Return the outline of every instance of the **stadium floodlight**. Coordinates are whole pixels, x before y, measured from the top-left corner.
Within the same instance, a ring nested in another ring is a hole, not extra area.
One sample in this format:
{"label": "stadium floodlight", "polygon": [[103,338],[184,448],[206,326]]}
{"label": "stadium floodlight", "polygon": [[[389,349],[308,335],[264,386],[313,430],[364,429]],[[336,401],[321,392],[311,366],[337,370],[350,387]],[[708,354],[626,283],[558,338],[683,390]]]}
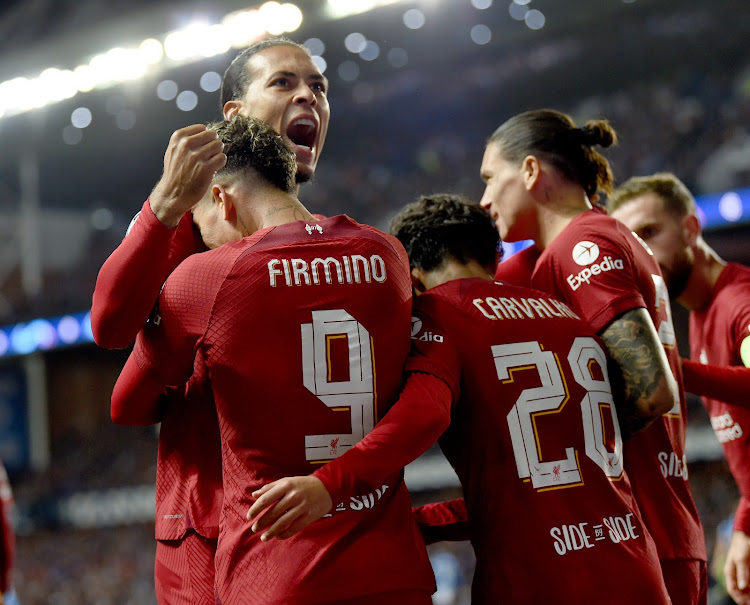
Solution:
{"label": "stadium floodlight", "polygon": [[229,13],[218,23],[195,22],[186,28],[168,33],[163,38],[163,42],[154,38],[143,40],[138,46],[127,48],[117,47],[95,56],[86,64],[82,64],[73,69],[47,68],[34,78],[19,77],[0,83],[0,118],[14,115],[45,106],[96,89],[138,79],[151,72],[225,53],[232,48],[242,48],[257,41],[267,34],[277,35],[298,30],[303,20],[302,11],[292,3],[265,2],[259,8]]}
{"label": "stadium floodlight", "polygon": [[162,43],[158,40],[151,38],[142,41],[138,48],[143,61],[148,65],[154,65],[159,63],[162,59],[164,55],[164,49]]}
{"label": "stadium floodlight", "polygon": [[74,96],[78,91],[75,82],[75,78],[73,72],[69,70],[61,70],[54,68],[48,68],[41,73],[39,77],[42,87],[47,89],[49,98],[53,101],[60,101]]}
{"label": "stadium floodlight", "polygon": [[96,87],[96,80],[92,68],[88,65],[80,65],[73,70],[75,84],[79,92],[89,92]]}
{"label": "stadium floodlight", "polygon": [[334,19],[338,19],[366,12],[385,6],[397,3],[404,0],[328,0],[327,7],[327,13],[330,18]]}

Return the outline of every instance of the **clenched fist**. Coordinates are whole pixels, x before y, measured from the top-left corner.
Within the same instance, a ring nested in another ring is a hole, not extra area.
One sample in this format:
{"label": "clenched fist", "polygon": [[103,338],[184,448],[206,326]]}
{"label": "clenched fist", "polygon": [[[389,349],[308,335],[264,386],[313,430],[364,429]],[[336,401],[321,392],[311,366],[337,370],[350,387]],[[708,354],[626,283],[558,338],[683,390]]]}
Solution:
{"label": "clenched fist", "polygon": [[196,124],[175,131],[172,135],[164,156],[164,173],[149,197],[151,209],[159,220],[168,227],[175,227],[183,215],[199,202],[208,190],[214,174],[226,164],[227,159],[223,151],[223,144],[215,131],[208,129],[204,124]]}

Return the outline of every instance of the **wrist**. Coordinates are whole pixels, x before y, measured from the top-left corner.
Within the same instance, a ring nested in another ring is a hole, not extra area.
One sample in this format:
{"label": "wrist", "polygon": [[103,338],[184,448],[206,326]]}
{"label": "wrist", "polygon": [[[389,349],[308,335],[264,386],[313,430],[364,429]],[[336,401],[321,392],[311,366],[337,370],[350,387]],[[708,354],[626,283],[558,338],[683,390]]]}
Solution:
{"label": "wrist", "polygon": [[165,196],[159,191],[158,186],[152,192],[149,198],[149,203],[152,211],[156,218],[166,227],[172,229],[178,225],[184,213],[174,211],[175,204],[170,202],[169,196]]}

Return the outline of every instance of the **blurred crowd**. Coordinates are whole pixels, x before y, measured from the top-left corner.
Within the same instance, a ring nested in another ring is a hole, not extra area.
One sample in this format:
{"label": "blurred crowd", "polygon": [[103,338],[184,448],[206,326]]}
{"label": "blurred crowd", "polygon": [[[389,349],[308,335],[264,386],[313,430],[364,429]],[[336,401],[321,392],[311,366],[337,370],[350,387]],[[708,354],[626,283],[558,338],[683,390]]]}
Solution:
{"label": "blurred crowd", "polygon": [[[415,83],[391,86],[387,92],[365,104],[338,101],[325,152],[313,184],[304,186],[300,196],[309,207],[326,216],[344,212],[359,221],[385,229],[395,211],[421,194],[441,191],[460,192],[478,200],[483,187],[478,171],[485,140],[500,122],[515,111],[528,108],[503,106],[503,84],[482,83],[466,94],[482,95],[481,111],[474,110],[464,97],[440,92],[441,83],[426,78]],[[578,96],[556,106],[579,122],[595,118],[608,118],[619,134],[619,145],[606,151],[619,183],[631,176],[666,170],[676,173],[697,196],[748,185],[750,177],[750,58],[739,56],[732,70],[703,73],[687,68],[666,77],[634,82],[614,92]],[[115,209],[112,225],[104,231],[90,230],[87,245],[74,267],[46,274],[43,293],[34,300],[11,299],[15,314],[22,320],[42,315],[51,316],[88,309],[98,269],[122,238],[128,224],[144,199],[133,199],[131,207]],[[491,109],[493,99],[498,99],[497,109]]]}

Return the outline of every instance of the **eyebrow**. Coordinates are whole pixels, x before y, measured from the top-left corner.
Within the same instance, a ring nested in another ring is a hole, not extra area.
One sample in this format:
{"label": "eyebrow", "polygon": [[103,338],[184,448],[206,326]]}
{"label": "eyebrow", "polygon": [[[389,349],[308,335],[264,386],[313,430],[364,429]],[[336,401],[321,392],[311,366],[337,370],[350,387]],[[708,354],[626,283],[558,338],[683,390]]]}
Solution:
{"label": "eyebrow", "polygon": [[[297,73],[290,71],[284,70],[280,70],[273,73],[269,76],[269,80],[279,76],[292,77],[301,77]],[[327,87],[328,83],[328,79],[324,76],[319,74],[312,74],[305,77],[305,79],[310,80],[323,82]]]}

